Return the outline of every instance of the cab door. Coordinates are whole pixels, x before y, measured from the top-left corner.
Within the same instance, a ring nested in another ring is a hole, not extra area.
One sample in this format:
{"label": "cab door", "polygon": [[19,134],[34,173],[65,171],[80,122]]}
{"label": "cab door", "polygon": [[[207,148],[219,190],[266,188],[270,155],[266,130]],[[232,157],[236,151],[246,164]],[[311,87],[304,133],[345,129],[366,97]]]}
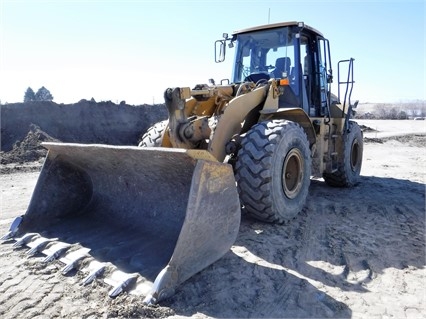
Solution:
{"label": "cab door", "polygon": [[317,78],[319,99],[318,99],[320,107],[319,112],[321,116],[328,115],[330,103],[330,93],[332,78],[331,62],[329,45],[329,41],[324,38],[318,38],[317,44],[318,46],[317,56],[318,56],[317,74]]}
{"label": "cab door", "polygon": [[303,80],[306,91],[306,98],[310,116],[323,116],[327,114],[329,106],[330,89],[330,85],[332,77],[331,72],[331,66],[329,50],[329,43],[327,39],[308,33],[306,33],[301,36],[300,49],[302,56],[301,60],[303,73]]}

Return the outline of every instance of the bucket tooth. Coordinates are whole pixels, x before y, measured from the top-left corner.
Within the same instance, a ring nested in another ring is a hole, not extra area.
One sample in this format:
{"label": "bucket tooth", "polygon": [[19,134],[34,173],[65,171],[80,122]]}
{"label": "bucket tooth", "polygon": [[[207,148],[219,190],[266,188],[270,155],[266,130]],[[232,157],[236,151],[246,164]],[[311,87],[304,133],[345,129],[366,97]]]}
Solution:
{"label": "bucket tooth", "polygon": [[35,236],[37,238],[41,236],[37,233],[28,233],[19,238],[15,238],[16,242],[13,245],[14,248],[18,248],[27,245],[32,239],[33,241]]}
{"label": "bucket tooth", "polygon": [[113,298],[117,296],[127,288],[130,286],[135,284],[138,276],[137,274],[130,274],[123,272],[119,270],[117,270],[112,273],[110,277],[104,279],[104,282],[114,287],[109,291],[109,295],[112,299]]}
{"label": "bucket tooth", "polygon": [[47,248],[43,249],[41,252],[47,256],[42,260],[43,263],[47,263],[51,262],[59,257],[65,250],[69,249],[72,245],[67,243],[61,242],[56,242],[51,245]]}
{"label": "bucket tooth", "polygon": [[23,219],[23,216],[19,216],[15,218],[10,227],[8,233],[7,233],[0,238],[0,240],[4,241],[12,239],[16,234]]}
{"label": "bucket tooth", "polygon": [[12,239],[14,236],[13,232],[9,231],[7,233],[0,238],[1,241],[6,241]]}
{"label": "bucket tooth", "polygon": [[169,283],[173,281],[172,278],[176,277],[170,267],[171,266],[166,266],[158,275],[155,280],[151,292],[147,295],[143,301],[143,303],[147,305],[151,305],[156,304],[159,300],[167,298],[169,296],[174,294],[174,290]]}
{"label": "bucket tooth", "polygon": [[58,240],[58,238],[46,238],[41,236],[32,241],[31,241],[26,245],[32,248],[25,253],[29,256],[34,256],[34,255],[44,249],[44,247],[49,243]]}
{"label": "bucket tooth", "polygon": [[102,263],[98,261],[94,260],[90,262],[89,266],[85,269],[82,271],[88,271],[89,273],[81,282],[82,285],[86,285],[91,283],[92,282],[104,272],[106,267],[106,263]]}
{"label": "bucket tooth", "polygon": [[90,249],[88,248],[80,248],[80,249],[68,253],[64,256],[58,259],[66,265],[61,269],[61,274],[65,275],[70,271],[75,268],[76,268],[77,264],[80,260],[89,256]]}

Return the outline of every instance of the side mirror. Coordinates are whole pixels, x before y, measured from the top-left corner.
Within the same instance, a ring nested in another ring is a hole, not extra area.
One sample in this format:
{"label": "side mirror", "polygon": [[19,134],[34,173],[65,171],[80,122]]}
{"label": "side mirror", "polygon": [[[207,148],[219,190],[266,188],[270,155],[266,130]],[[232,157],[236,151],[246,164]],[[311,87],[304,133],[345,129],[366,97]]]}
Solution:
{"label": "side mirror", "polygon": [[218,63],[222,62],[225,60],[226,52],[226,39],[222,39],[224,40],[219,40],[215,41],[215,62]]}
{"label": "side mirror", "polygon": [[215,62],[218,63],[223,62],[225,59],[226,53],[226,49],[227,41],[229,41],[228,46],[230,48],[234,48],[233,39],[228,36],[228,33],[223,33],[223,38],[224,39],[215,41]]}

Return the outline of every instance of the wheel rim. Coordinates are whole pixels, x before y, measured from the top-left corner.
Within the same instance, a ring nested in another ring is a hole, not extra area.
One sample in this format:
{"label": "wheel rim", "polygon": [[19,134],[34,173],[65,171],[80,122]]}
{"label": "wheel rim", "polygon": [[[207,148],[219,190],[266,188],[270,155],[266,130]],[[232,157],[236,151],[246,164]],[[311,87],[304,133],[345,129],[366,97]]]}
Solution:
{"label": "wheel rim", "polygon": [[360,152],[360,146],[357,140],[355,138],[354,140],[351,147],[351,153],[350,162],[352,171],[356,171],[358,167]]}
{"label": "wheel rim", "polygon": [[296,197],[302,187],[303,175],[304,175],[303,158],[302,154],[299,150],[294,148],[288,153],[284,162],[283,169],[282,184],[284,193],[288,198],[292,199]]}

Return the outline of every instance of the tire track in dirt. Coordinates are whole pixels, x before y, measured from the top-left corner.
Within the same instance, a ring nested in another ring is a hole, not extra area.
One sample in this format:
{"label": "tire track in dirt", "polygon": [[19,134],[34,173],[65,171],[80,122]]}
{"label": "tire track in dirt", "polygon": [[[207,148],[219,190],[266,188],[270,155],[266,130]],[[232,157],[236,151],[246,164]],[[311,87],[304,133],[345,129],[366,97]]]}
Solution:
{"label": "tire track in dirt", "polygon": [[[62,266],[58,260],[48,264],[40,263],[44,256],[27,258],[24,249],[14,250],[11,243],[0,244],[0,259],[9,261],[2,264],[2,270],[0,274],[0,318],[68,318],[72,317],[79,318],[98,318],[102,317],[115,318],[141,317],[162,318],[173,315],[173,310],[159,306],[153,307],[144,306],[141,299],[135,296],[125,294],[115,299],[108,297],[109,286],[100,281],[96,281],[87,287],[81,287],[78,282],[82,277],[75,273],[66,277],[59,272]],[[4,232],[4,227],[0,230]]]}
{"label": "tire track in dirt", "polygon": [[[59,282],[54,278],[55,274],[46,275],[34,273],[28,266],[31,262],[27,260],[22,251],[12,250],[11,245],[3,244],[1,249],[5,249],[4,253],[10,256],[13,254],[18,255],[15,263],[3,269],[3,275],[8,275],[0,287],[1,296],[0,299],[0,316],[7,318],[28,318],[28,316],[33,316],[45,313],[48,308],[55,308],[54,300],[58,300],[63,296],[55,291],[55,285]],[[12,304],[8,300],[15,300]],[[26,311],[30,308],[30,312]]]}

